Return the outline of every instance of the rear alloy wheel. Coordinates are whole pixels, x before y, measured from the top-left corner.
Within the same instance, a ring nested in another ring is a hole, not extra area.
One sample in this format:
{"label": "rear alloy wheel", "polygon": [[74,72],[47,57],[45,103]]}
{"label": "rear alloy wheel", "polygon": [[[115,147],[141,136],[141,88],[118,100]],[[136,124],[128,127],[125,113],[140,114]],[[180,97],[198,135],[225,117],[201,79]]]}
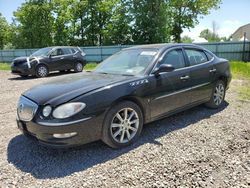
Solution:
{"label": "rear alloy wheel", "polygon": [[75,65],[74,70],[76,72],[82,72],[83,70],[83,64],[79,62],[78,61]]}
{"label": "rear alloy wheel", "polygon": [[36,76],[40,78],[41,77],[46,77],[47,76],[49,72],[47,67],[44,65],[39,65],[36,70]]}
{"label": "rear alloy wheel", "polygon": [[108,145],[111,147],[116,148],[124,147],[129,145],[135,141],[139,136],[141,132],[142,128],[143,122],[142,114],[140,108],[134,103],[129,101],[125,101],[125,102],[120,103],[110,110],[107,115],[105,119],[103,130],[103,141]]}
{"label": "rear alloy wheel", "polygon": [[211,108],[218,108],[223,104],[225,96],[225,85],[224,81],[220,80],[215,84],[213,91],[210,101],[207,104],[206,102],[206,106],[210,107]]}

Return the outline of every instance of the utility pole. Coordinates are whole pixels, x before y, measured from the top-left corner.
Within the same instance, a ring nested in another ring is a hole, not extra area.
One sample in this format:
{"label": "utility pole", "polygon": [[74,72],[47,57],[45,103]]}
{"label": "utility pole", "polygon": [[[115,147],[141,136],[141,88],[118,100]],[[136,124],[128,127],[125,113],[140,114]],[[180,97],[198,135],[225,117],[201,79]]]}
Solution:
{"label": "utility pole", "polygon": [[243,48],[242,61],[245,62],[246,62],[245,58],[245,54],[246,40],[246,32],[244,32],[244,36],[242,37],[244,37],[243,44]]}

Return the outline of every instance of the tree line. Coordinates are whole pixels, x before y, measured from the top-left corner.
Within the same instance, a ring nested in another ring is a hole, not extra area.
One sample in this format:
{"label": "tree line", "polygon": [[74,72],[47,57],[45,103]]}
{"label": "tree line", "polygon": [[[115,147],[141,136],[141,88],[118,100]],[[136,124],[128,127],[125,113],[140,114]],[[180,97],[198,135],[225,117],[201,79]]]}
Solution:
{"label": "tree line", "polygon": [[26,0],[14,13],[12,23],[8,23],[4,17],[0,14],[0,49],[15,48],[37,48],[54,45],[94,46],[99,45],[146,44],[152,43],[181,42],[181,34],[185,28],[191,29],[197,24],[200,17],[209,14],[210,9],[218,8],[222,0]]}

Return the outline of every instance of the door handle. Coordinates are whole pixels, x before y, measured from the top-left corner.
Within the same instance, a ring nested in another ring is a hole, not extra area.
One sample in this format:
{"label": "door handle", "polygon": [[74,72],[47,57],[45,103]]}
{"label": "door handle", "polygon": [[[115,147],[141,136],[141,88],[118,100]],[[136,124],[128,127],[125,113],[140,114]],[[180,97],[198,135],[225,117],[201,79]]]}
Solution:
{"label": "door handle", "polygon": [[59,58],[62,59],[64,59],[64,57]]}
{"label": "door handle", "polygon": [[216,72],[216,69],[214,68],[208,71],[211,73]]}
{"label": "door handle", "polygon": [[186,76],[183,76],[179,78],[182,80],[186,80],[190,78],[187,74]]}

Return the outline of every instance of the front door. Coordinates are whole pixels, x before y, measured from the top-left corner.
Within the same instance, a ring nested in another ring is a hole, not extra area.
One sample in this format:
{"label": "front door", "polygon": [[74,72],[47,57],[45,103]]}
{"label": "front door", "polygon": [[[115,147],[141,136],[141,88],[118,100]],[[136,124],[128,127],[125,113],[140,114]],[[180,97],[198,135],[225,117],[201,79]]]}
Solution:
{"label": "front door", "polygon": [[178,48],[166,52],[161,61],[157,64],[156,68],[163,64],[170,64],[174,66],[175,70],[171,72],[162,73],[157,78],[154,74],[149,77],[149,82],[151,90],[150,92],[151,98],[151,116],[153,120],[157,118],[180,108],[190,103],[190,91],[189,89],[191,84],[190,81],[190,74],[185,62],[182,49]]}
{"label": "front door", "polygon": [[50,61],[49,65],[50,71],[63,70],[64,62],[65,61],[64,58],[64,54],[61,48],[57,48],[59,49],[56,49],[53,51],[52,52],[50,55]]}

